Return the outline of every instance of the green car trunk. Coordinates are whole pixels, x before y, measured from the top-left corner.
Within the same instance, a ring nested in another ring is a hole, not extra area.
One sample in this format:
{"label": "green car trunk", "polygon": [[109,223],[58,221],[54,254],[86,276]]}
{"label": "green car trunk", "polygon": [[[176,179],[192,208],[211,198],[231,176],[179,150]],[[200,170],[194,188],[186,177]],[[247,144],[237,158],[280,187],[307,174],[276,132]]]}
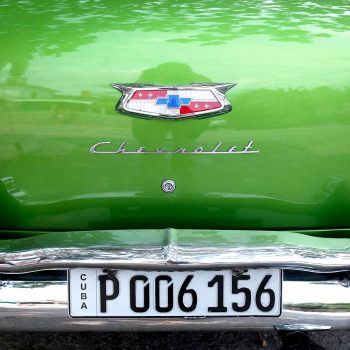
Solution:
{"label": "green car trunk", "polygon": [[[4,231],[134,229],[154,228],[287,230],[350,228],[350,13],[348,0],[341,0],[332,5],[326,1],[310,2],[281,0],[260,2],[208,0],[187,2],[182,0],[139,3],[135,1],[87,2],[60,1],[16,2],[3,0],[0,6],[0,229]],[[208,118],[181,120],[144,119],[117,113],[115,107],[122,94],[112,87],[112,83],[171,85],[198,83],[237,83],[226,95],[232,106],[232,112]],[[210,152],[218,145],[221,152],[233,147],[240,151],[248,144],[259,153],[192,154],[188,153],[166,154],[90,154],[90,147],[102,141],[111,143],[101,146],[101,150],[114,151],[123,143],[128,151],[164,149],[174,151],[180,148],[190,151],[198,147]],[[177,189],[171,193],[162,192],[163,180],[174,180]]]}

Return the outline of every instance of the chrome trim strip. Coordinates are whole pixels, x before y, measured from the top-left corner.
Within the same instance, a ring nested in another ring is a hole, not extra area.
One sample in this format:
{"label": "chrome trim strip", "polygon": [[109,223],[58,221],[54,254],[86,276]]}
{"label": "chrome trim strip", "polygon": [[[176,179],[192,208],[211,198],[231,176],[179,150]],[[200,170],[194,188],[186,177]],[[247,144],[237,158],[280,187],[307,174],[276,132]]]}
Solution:
{"label": "chrome trim strip", "polygon": [[228,317],[202,318],[153,318],[141,319],[113,318],[109,319],[95,318],[69,318],[68,313],[68,293],[67,282],[63,281],[33,282],[3,280],[0,285],[0,329],[4,331],[24,330],[29,331],[90,331],[94,330],[119,331],[189,330],[209,330],[256,329],[267,330],[271,329],[298,330],[350,329],[350,289],[343,286],[332,278],[316,282],[304,280],[292,281],[285,280],[283,284],[283,311],[281,317],[246,317],[242,318]]}
{"label": "chrome trim strip", "polygon": [[46,248],[6,253],[0,253],[0,273],[14,273],[53,269],[64,269],[78,267],[87,267],[141,269],[157,269],[161,270],[170,269],[182,270],[197,269],[231,268],[235,269],[260,267],[265,268],[275,268],[292,269],[321,272],[350,271],[350,251],[347,246],[342,250],[336,250],[303,246],[290,243],[286,244],[280,243],[273,245],[267,245],[262,243],[251,246],[246,245],[230,246],[211,246],[177,245],[176,240],[176,233],[170,233],[168,243],[163,246],[153,246],[145,245],[122,247],[108,247]]}

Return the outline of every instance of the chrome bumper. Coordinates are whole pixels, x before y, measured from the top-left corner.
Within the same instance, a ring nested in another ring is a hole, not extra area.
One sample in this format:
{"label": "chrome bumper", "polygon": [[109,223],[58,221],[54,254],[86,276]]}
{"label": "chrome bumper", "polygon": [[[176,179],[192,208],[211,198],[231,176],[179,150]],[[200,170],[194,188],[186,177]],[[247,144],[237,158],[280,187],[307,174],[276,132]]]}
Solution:
{"label": "chrome bumper", "polygon": [[[42,244],[42,248],[13,250],[13,245],[10,252],[0,252],[0,330],[9,330],[49,331],[56,330],[84,331],[93,330],[120,331],[132,330],[137,331],[171,330],[256,329],[310,330],[325,329],[350,329],[350,239],[339,239],[319,238],[289,233],[263,232],[252,232],[226,231],[212,240],[202,232],[191,231],[191,238],[186,245],[186,233],[173,230],[159,231],[159,240],[146,244],[137,241],[137,237],[126,243],[120,244],[120,232],[99,233],[99,245],[86,242],[77,244],[77,234],[70,233],[74,239],[69,243],[69,236],[65,236],[65,246],[58,247],[56,242],[51,242],[49,237],[40,236],[35,244]],[[145,318],[131,319],[121,318],[97,319],[71,318],[68,314],[68,290],[66,272],[70,267],[109,267],[110,268],[181,270],[185,269],[242,268],[275,267],[284,269],[283,286],[283,309],[280,317],[255,317],[167,318]],[[42,273],[32,273],[40,270],[45,272],[46,277],[42,278]],[[34,241],[30,241],[27,246],[33,246]],[[119,246],[113,245],[116,241],[118,237]]]}

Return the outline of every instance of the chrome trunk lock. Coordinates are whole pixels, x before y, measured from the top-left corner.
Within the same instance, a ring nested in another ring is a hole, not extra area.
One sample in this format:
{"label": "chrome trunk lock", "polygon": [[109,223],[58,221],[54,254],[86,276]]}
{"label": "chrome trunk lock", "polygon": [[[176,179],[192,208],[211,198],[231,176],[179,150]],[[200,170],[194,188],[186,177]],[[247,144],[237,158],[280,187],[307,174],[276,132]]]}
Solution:
{"label": "chrome trunk lock", "polygon": [[174,181],[172,180],[164,180],[162,183],[161,187],[162,187],[163,192],[168,193],[174,192],[176,188],[176,185]]}

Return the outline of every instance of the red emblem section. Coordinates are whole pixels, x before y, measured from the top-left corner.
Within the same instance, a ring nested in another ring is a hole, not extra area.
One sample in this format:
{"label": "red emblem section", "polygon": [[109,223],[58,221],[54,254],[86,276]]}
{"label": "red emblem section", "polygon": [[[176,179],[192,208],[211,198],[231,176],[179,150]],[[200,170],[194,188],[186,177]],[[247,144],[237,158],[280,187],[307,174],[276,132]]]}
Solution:
{"label": "red emblem section", "polygon": [[134,100],[155,100],[161,97],[164,97],[164,99],[167,95],[167,91],[165,90],[138,90],[134,92],[131,99]]}
{"label": "red emblem section", "polygon": [[210,102],[194,101],[196,102],[192,102],[187,106],[181,106],[180,110],[180,114],[182,115],[191,114],[198,112],[206,111],[216,109],[221,107],[221,103],[219,102]]}

